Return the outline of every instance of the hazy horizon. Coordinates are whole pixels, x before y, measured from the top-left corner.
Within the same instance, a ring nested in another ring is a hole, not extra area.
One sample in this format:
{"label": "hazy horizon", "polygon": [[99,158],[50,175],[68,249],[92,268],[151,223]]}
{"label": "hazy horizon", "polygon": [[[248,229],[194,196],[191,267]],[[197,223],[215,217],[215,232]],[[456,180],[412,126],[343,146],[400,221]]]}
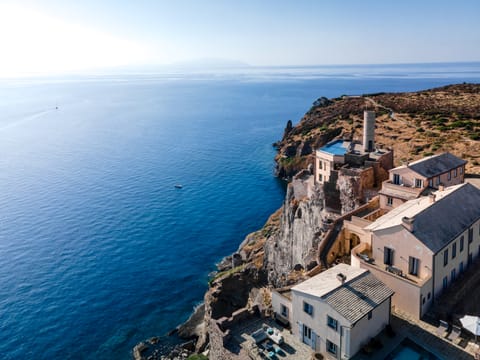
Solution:
{"label": "hazy horizon", "polygon": [[79,2],[52,0],[5,0],[0,5],[0,46],[2,50],[0,61],[0,77],[64,74],[122,67],[163,66],[194,62],[200,59],[223,59],[253,66],[315,66],[342,65],[471,62],[480,61],[480,23],[476,20],[480,10],[480,2],[465,0],[454,4],[444,0],[415,2],[411,0],[389,4],[376,0],[366,0],[360,3],[352,0],[319,2],[308,0],[294,3],[283,1],[204,2],[200,3],[190,0],[180,0],[175,2],[142,0],[134,3],[119,3],[112,0],[99,1],[89,0]]}

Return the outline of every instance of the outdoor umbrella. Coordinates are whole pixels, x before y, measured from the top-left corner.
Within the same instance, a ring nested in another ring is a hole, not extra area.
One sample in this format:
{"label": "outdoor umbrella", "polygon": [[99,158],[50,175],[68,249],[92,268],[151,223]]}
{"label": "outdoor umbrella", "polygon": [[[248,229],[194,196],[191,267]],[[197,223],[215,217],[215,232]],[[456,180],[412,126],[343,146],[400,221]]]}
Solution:
{"label": "outdoor umbrella", "polygon": [[475,335],[475,343],[477,340],[477,335],[480,335],[480,319],[478,316],[466,315],[464,317],[460,319],[460,320],[462,324],[463,328],[471,332]]}

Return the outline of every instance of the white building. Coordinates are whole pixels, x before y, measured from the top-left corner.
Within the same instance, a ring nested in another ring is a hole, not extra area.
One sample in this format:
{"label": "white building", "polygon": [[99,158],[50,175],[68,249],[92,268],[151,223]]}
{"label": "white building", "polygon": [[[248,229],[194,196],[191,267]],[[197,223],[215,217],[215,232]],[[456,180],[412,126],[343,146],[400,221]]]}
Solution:
{"label": "white building", "polygon": [[354,355],[386,326],[390,320],[390,300],[394,292],[372,275],[369,271],[344,264],[339,264],[293,287],[288,295],[277,292],[272,292],[272,305],[277,316],[289,321],[292,326],[293,333],[303,342],[312,347],[315,351],[319,352],[332,359],[349,359]]}

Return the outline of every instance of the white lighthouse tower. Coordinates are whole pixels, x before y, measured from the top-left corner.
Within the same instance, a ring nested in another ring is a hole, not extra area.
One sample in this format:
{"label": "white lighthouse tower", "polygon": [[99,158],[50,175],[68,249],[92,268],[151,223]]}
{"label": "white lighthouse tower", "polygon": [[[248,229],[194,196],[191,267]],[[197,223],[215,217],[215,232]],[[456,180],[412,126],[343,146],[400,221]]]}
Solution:
{"label": "white lighthouse tower", "polygon": [[364,111],[363,135],[363,148],[365,152],[373,152],[375,148],[375,142],[374,138],[375,134],[375,111]]}

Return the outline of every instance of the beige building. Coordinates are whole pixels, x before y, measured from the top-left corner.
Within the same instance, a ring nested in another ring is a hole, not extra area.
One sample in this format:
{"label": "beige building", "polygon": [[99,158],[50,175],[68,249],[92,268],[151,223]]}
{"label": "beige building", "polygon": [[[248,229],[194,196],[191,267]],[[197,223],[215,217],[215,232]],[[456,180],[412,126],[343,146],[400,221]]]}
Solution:
{"label": "beige building", "polygon": [[389,170],[389,179],[383,182],[380,193],[380,207],[384,209],[391,209],[396,207],[409,200],[417,198],[428,188],[437,189],[441,186],[447,187],[465,182],[464,181],[464,174],[466,161],[459,158],[447,152],[441,154],[435,155]]}
{"label": "beige building", "polygon": [[348,224],[351,232],[356,232],[360,243],[351,251],[351,265],[369,270],[395,292],[392,300],[392,304],[418,318],[422,317],[439,295],[471,264],[473,259],[479,256],[480,248],[480,190],[469,183],[454,186],[436,191],[430,195],[407,201],[369,224],[356,220]]}
{"label": "beige building", "polygon": [[272,291],[272,305],[276,315],[290,322],[293,332],[300,340],[308,345],[317,352],[324,354],[329,359],[349,359],[354,355],[390,322],[390,300],[394,292],[374,276],[371,272],[361,268],[355,268],[345,264],[339,264],[293,287],[289,293]]}

